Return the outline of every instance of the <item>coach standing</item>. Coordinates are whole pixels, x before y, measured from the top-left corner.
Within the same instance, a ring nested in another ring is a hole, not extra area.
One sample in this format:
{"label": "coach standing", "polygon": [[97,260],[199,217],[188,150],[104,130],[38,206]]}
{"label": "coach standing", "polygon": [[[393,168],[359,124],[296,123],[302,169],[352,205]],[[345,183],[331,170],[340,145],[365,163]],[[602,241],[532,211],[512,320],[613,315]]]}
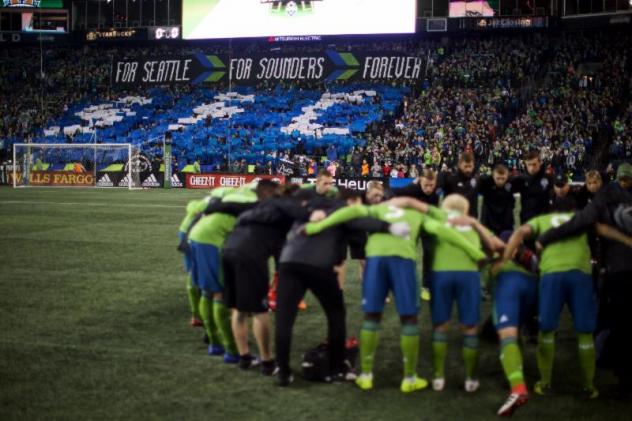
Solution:
{"label": "coach standing", "polygon": [[[609,346],[613,354],[615,373],[619,379],[621,392],[628,396],[632,391],[632,360],[629,355],[632,344],[632,313],[629,308],[632,298],[632,249],[615,241],[602,239],[604,262],[606,270],[605,285],[612,325]],[[603,187],[588,205],[568,222],[541,235],[538,240],[543,247],[549,244],[578,234],[589,229],[597,222],[614,226],[630,235],[632,228],[632,220],[630,216],[632,208],[632,165],[623,162],[617,170],[617,181]]]}

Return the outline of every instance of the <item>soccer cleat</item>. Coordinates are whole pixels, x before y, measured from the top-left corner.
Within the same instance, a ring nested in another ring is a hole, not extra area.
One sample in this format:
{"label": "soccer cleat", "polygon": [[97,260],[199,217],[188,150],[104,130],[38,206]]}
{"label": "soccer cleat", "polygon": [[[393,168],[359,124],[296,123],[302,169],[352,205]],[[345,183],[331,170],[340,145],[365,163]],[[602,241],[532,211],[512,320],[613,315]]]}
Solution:
{"label": "soccer cleat", "polygon": [[539,380],[534,386],[534,392],[539,395],[544,396],[548,396],[552,395],[552,389],[550,385],[541,383]]}
{"label": "soccer cleat", "polygon": [[430,301],[431,297],[430,291],[429,288],[427,288],[423,287],[421,290],[421,299],[424,301]]}
{"label": "soccer cleat", "polygon": [[224,363],[229,364],[238,364],[240,361],[240,356],[237,354],[224,353]]}
{"label": "soccer cleat", "polygon": [[443,378],[436,378],[432,380],[432,387],[434,391],[443,391],[443,390],[445,386],[445,379]]}
{"label": "soccer cleat", "polygon": [[511,393],[505,402],[500,408],[497,413],[497,415],[502,416],[511,416],[516,409],[524,405],[528,402],[528,394],[524,393],[525,394],[515,393]]}
{"label": "soccer cleat", "polygon": [[466,392],[471,393],[477,391],[480,386],[480,382],[478,380],[474,379],[466,379],[464,383],[464,388]]}
{"label": "soccer cleat", "polygon": [[356,377],[355,383],[360,389],[365,390],[371,390],[373,387],[373,377],[372,373],[363,373]]}
{"label": "soccer cleat", "polygon": [[410,393],[415,391],[425,389],[428,385],[427,380],[416,376],[409,377],[403,378],[400,389],[404,393]]}
{"label": "soccer cleat", "polygon": [[208,354],[212,356],[220,356],[224,355],[225,351],[224,347],[220,345],[209,345],[208,350]]}
{"label": "soccer cleat", "polygon": [[203,326],[203,323],[199,318],[193,317],[190,320],[190,325],[193,327],[199,327]]}
{"label": "soccer cleat", "polygon": [[279,369],[274,360],[269,360],[271,361],[262,361],[261,366],[261,374],[265,376],[270,376],[275,375],[278,373]]}
{"label": "soccer cleat", "polygon": [[287,373],[279,371],[278,370],[277,379],[277,383],[279,387],[286,387],[293,383],[294,379],[293,375],[291,372]]}
{"label": "soccer cleat", "polygon": [[260,359],[249,354],[240,357],[238,365],[240,369],[245,370],[247,370],[253,367],[258,367],[261,363]]}
{"label": "soccer cleat", "polygon": [[204,344],[208,345],[210,344],[210,340],[207,334],[205,333],[203,336],[202,340]]}
{"label": "soccer cleat", "polygon": [[307,309],[307,305],[304,300],[301,300],[301,301],[298,306],[298,309],[302,311],[305,311]]}
{"label": "soccer cleat", "polygon": [[599,397],[599,393],[597,389],[593,387],[592,389],[588,389],[584,388],[581,393],[580,397],[584,400],[590,400],[595,399]]}
{"label": "soccer cleat", "polygon": [[355,381],[358,377],[356,373],[350,368],[345,367],[344,369],[338,372],[333,373],[329,376],[331,382],[338,382]]}

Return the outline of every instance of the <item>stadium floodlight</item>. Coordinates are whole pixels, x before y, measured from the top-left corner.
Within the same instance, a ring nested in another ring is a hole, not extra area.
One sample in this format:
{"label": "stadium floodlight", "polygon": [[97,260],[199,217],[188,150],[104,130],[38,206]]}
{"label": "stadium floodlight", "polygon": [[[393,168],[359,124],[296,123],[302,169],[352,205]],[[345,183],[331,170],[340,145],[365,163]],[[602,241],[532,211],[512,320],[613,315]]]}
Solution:
{"label": "stadium floodlight", "polygon": [[111,143],[70,144],[50,143],[15,143],[13,149],[13,168],[11,184],[14,188],[21,187],[119,187],[131,189],[141,188],[140,173],[147,170],[142,164],[146,158],[139,153],[136,147],[128,143],[115,144]]}

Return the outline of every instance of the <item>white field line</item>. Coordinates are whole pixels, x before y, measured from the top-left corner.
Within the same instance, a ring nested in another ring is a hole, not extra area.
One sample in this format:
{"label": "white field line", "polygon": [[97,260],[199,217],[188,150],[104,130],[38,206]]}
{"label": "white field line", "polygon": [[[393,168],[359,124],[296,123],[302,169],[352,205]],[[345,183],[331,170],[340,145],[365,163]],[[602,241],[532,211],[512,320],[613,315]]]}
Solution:
{"label": "white field line", "polygon": [[174,208],[183,209],[187,206],[183,205],[149,204],[120,204],[100,202],[65,202],[43,201],[32,201],[10,200],[0,201],[0,205],[49,205],[72,206],[83,206],[106,207],[110,207],[115,208],[119,207],[138,208]]}

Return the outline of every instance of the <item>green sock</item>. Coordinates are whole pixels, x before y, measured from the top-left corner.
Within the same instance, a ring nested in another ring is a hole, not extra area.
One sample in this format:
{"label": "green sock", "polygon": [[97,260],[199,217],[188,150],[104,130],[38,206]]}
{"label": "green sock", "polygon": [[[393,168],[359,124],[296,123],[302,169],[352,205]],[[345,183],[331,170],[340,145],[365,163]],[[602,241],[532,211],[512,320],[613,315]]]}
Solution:
{"label": "green sock", "polygon": [[555,352],[555,334],[552,330],[551,332],[539,332],[538,338],[537,355],[537,363],[541,378],[540,381],[542,385],[547,386],[551,385],[552,372]]}
{"label": "green sock", "polygon": [[445,378],[445,363],[447,352],[447,334],[445,333],[435,331],[432,335],[433,360],[434,372],[434,378]]}
{"label": "green sock", "polygon": [[501,340],[501,350],[500,359],[506,376],[513,391],[518,387],[524,386],[524,380],[521,351],[517,343],[517,337],[509,337]]}
{"label": "green sock", "polygon": [[579,333],[578,336],[579,359],[583,377],[583,387],[591,391],[594,387],[593,382],[595,371],[596,359],[594,341],[592,333]]}
{"label": "green sock", "polygon": [[416,370],[418,361],[419,347],[420,342],[419,339],[419,331],[417,325],[405,324],[401,326],[400,346],[403,354],[404,370],[404,377],[411,377],[416,375]]}
{"label": "green sock", "polygon": [[233,354],[238,354],[234,338],[231,327],[230,311],[221,300],[213,300],[213,316],[216,324],[221,335],[222,340],[226,353]]}
{"label": "green sock", "polygon": [[367,374],[372,373],[373,363],[379,337],[378,333],[379,327],[379,323],[372,321],[364,321],[360,333],[360,360],[362,373]]}
{"label": "green sock", "polygon": [[209,339],[209,343],[212,345],[220,345],[221,341],[218,332],[213,315],[213,304],[210,298],[203,296],[200,299],[199,308],[200,316],[203,322],[206,333]]}
{"label": "green sock", "polygon": [[465,367],[466,379],[473,379],[477,377],[475,375],[476,371],[478,362],[479,340],[478,335],[469,335],[465,334],[463,337],[462,354],[464,362]]}
{"label": "green sock", "polygon": [[194,285],[192,281],[191,276],[189,276],[187,282],[187,288],[189,303],[191,311],[192,317],[197,319],[201,319],[199,307],[200,303],[201,296],[200,289]]}

